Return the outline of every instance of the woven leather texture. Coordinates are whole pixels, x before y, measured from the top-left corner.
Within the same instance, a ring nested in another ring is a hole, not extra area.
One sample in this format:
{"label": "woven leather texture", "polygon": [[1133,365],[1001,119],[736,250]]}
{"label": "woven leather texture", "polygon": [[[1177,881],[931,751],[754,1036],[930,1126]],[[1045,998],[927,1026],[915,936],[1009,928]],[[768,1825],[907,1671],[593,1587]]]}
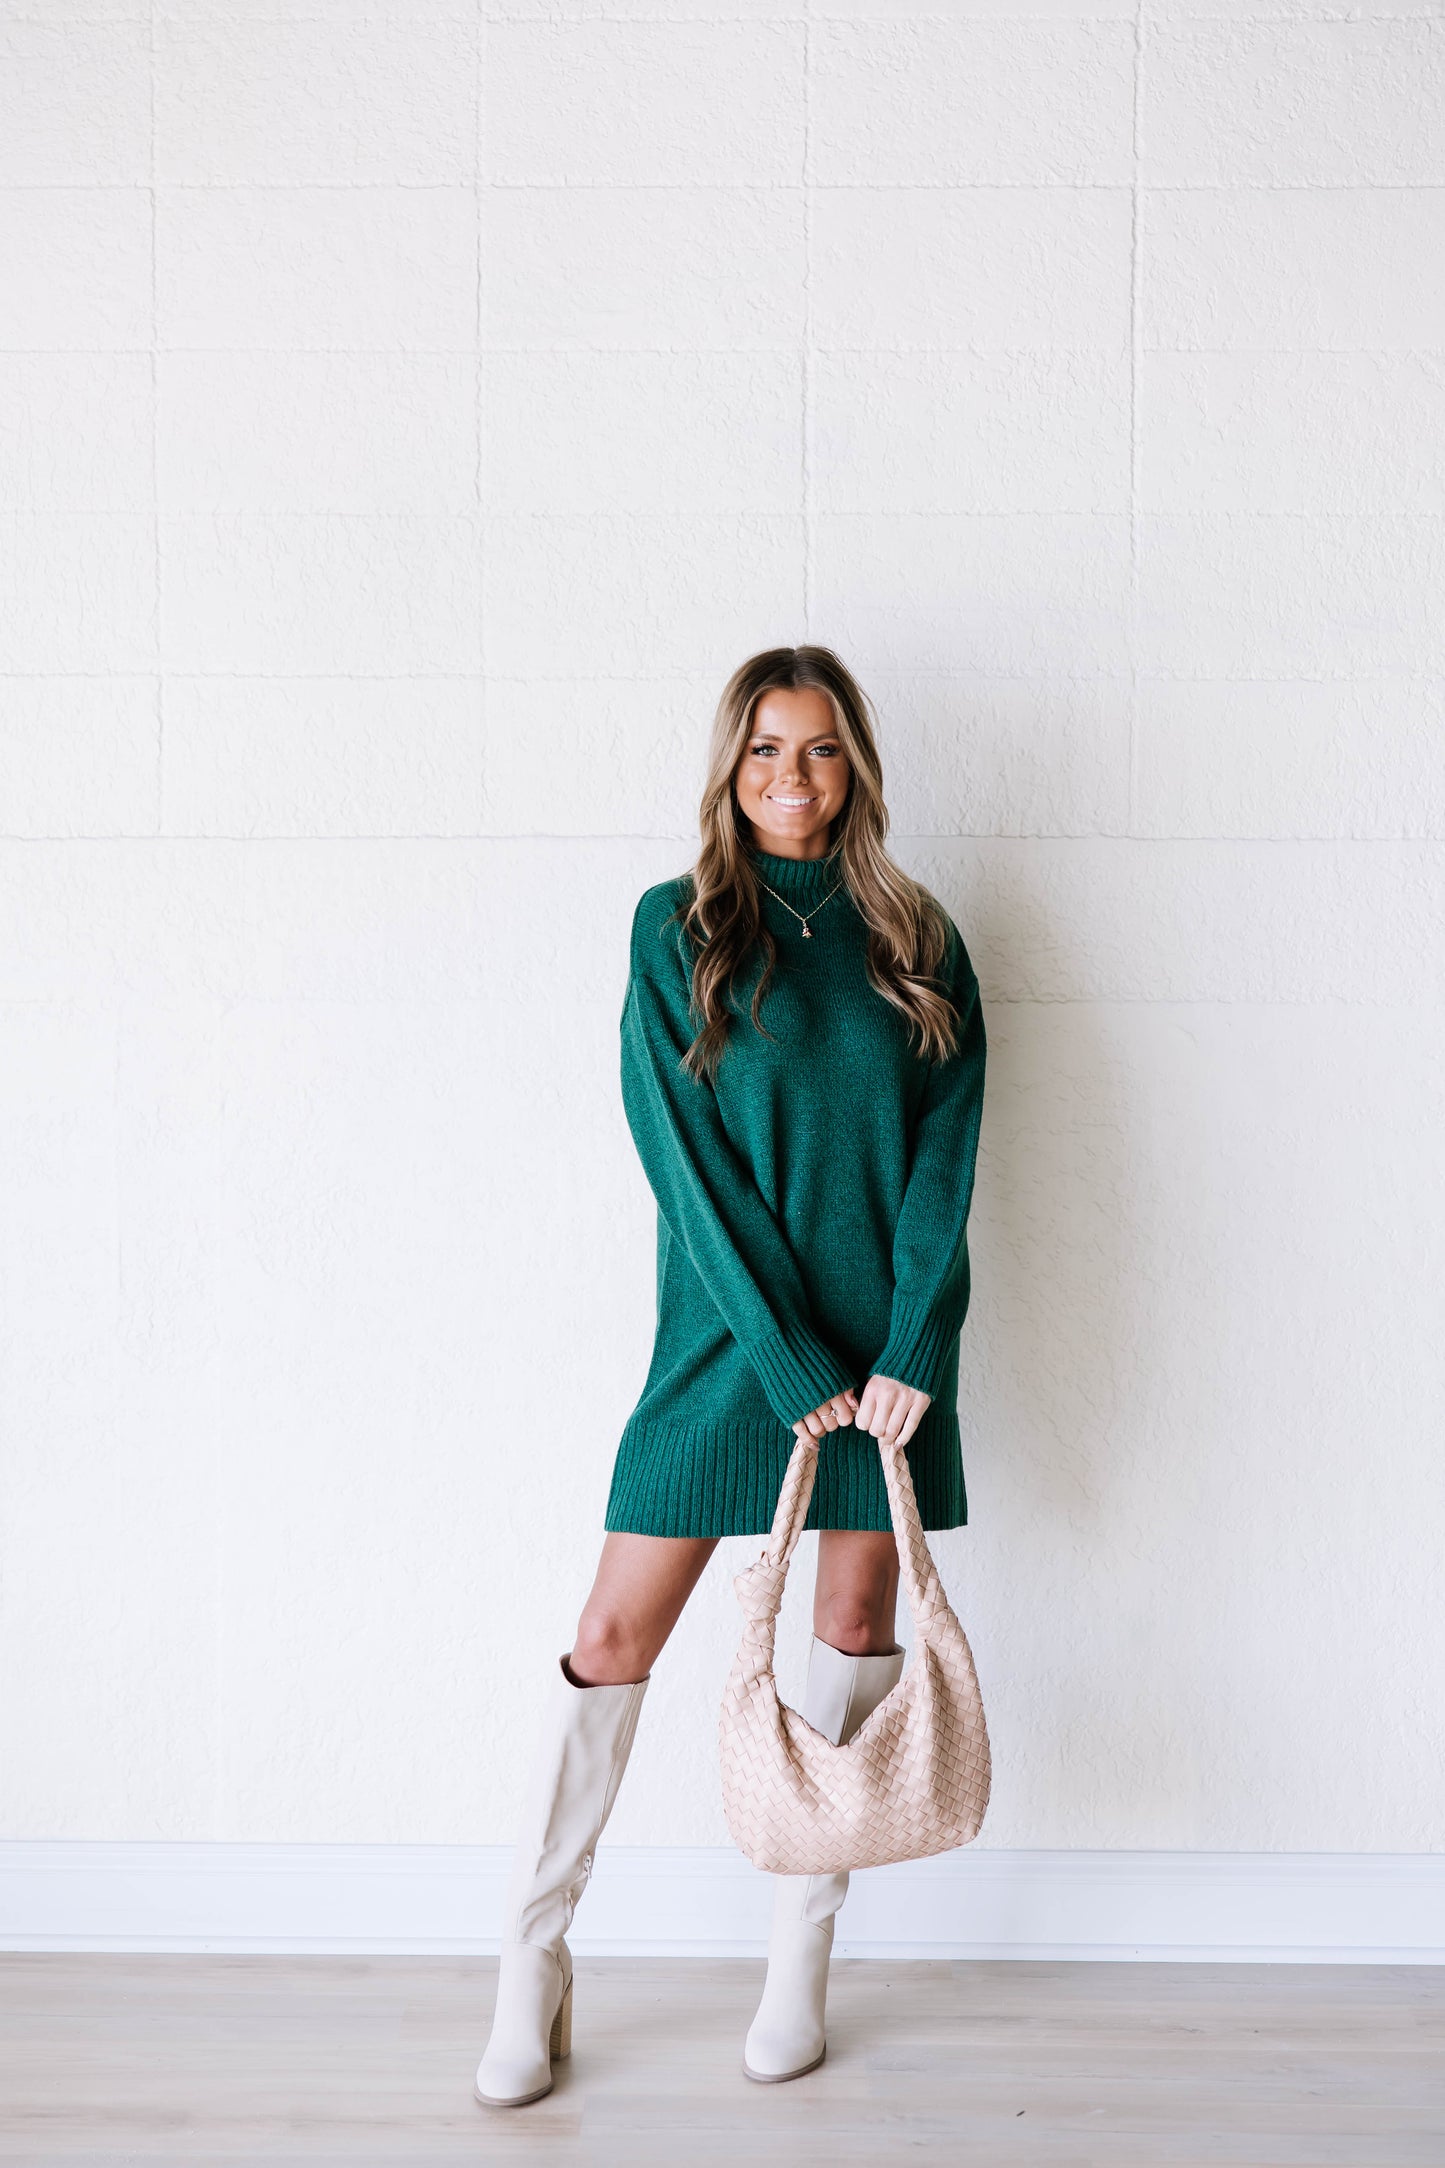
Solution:
{"label": "woven leather texture", "polygon": [[730,1833],[743,1854],[762,1871],[784,1874],[826,1873],[925,1857],[968,1844],[980,1829],[990,1797],[991,1755],[978,1679],[969,1642],[944,1593],[922,1527],[904,1447],[880,1444],[902,1579],[915,1624],[914,1658],[900,1681],[845,1744],[835,1745],[779,1698],[773,1671],[776,1627],[787,1571],[808,1510],[816,1474],[819,1441],[800,1437],[790,1457],[768,1542],[755,1564],[733,1578],[745,1619],[742,1640],[725,1688],[718,1722],[724,1813]]}

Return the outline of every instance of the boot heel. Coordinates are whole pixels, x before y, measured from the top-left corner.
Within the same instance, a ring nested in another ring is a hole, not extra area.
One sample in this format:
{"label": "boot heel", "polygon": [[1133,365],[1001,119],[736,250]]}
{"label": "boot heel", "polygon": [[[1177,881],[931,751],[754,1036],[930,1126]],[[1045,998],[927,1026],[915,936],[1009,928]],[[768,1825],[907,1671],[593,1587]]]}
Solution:
{"label": "boot heel", "polygon": [[552,2059],[559,2060],[568,2057],[571,2052],[573,1980],[569,1979],[552,2026],[549,2042],[549,2052]]}

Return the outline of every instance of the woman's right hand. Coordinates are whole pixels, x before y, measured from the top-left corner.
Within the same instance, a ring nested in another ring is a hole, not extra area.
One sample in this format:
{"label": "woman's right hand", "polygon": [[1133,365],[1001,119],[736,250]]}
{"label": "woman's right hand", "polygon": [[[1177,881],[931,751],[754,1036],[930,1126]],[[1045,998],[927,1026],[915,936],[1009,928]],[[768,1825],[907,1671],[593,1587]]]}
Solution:
{"label": "woman's right hand", "polygon": [[811,1437],[818,1438],[830,1431],[853,1424],[858,1406],[858,1394],[853,1388],[848,1388],[845,1392],[825,1402],[791,1426],[799,1438]]}

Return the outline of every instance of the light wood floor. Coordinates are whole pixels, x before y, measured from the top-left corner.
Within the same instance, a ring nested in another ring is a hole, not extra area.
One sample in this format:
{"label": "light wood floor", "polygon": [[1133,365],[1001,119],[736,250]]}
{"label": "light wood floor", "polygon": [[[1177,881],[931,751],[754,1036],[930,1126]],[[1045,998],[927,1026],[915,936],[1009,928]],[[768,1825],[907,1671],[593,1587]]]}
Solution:
{"label": "light wood floor", "polygon": [[785,2163],[1030,2164],[1053,2168],[1445,2168],[1445,1967],[1306,1965],[834,1961],[826,2063],[806,2079],[764,2088],[742,2077],[738,2056],[762,1976],[761,1961],[578,1960],[573,2054],[550,2097],[523,2110],[485,2110],[469,2090],[491,2005],[494,1960],[73,1956],[0,1956],[0,2160],[110,2168],[264,2160],[272,2168],[424,2168],[458,2162],[601,2168]]}

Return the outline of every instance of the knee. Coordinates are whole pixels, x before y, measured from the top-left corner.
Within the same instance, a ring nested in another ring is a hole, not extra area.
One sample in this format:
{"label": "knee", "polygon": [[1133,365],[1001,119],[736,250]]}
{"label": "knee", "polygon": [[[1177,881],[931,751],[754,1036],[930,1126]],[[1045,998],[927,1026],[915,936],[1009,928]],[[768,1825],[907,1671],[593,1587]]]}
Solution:
{"label": "knee", "polygon": [[845,1654],[858,1656],[880,1653],[895,1647],[895,1606],[888,1601],[889,1592],[881,1587],[872,1591],[851,1591],[823,1595],[815,1607],[814,1630],[818,1637]]}
{"label": "knee", "polygon": [[588,1606],[582,1614],[567,1665],[578,1684],[631,1684],[648,1675],[655,1653],[632,1620],[610,1608]]}

